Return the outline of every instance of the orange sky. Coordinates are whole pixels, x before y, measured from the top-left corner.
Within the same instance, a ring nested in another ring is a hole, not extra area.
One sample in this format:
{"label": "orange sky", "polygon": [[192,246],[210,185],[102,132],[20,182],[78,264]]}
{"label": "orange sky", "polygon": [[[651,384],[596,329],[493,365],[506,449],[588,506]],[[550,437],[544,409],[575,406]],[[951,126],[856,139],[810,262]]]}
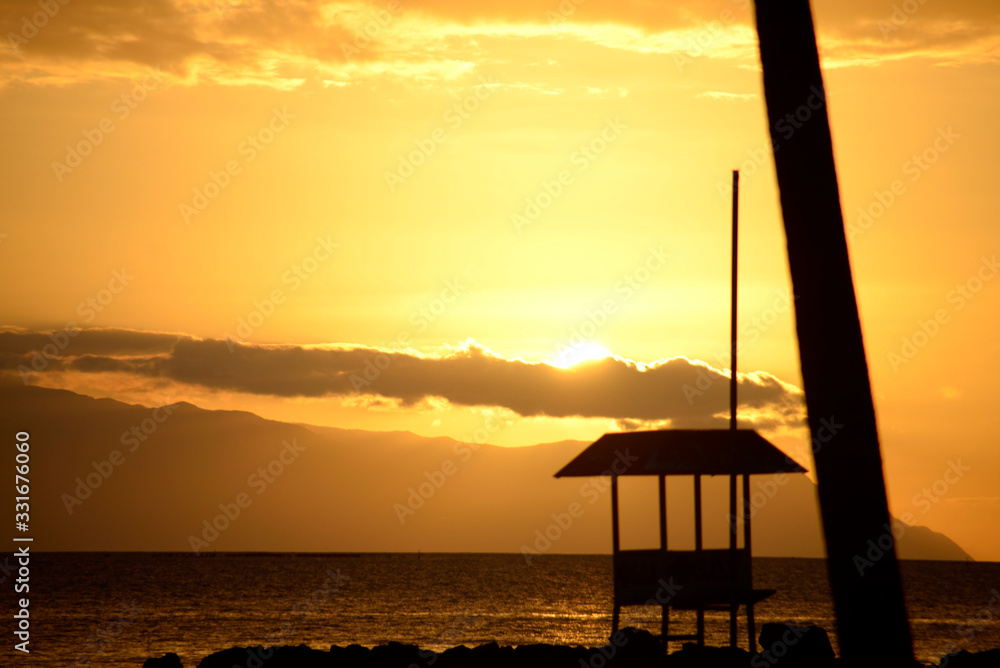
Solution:
{"label": "orange sky", "polygon": [[[144,403],[184,399],[208,408],[244,408],[274,419],[467,438],[485,428],[490,442],[512,445],[597,436],[610,429],[657,425],[709,425],[725,416],[728,319],[729,172],[741,168],[741,372],[746,421],[807,462],[785,249],[750,10],[746,3],[717,0],[671,4],[601,0],[483,3],[436,1],[298,3],[181,1],[69,3],[43,17],[36,2],[7,2],[0,12],[6,38],[0,52],[4,209],[0,230],[0,275],[8,288],[0,305],[4,366],[29,382]],[[946,533],[978,559],[1000,560],[993,527],[1000,504],[995,377],[1000,365],[997,190],[990,182],[1000,144],[996,128],[1000,8],[982,2],[906,3],[814,2],[844,209],[886,464],[891,510]],[[563,349],[582,340],[619,357],[559,370],[539,362],[573,360]],[[927,505],[926,496],[958,457],[970,470]],[[65,331],[68,322],[99,331],[53,339],[32,333]]]}

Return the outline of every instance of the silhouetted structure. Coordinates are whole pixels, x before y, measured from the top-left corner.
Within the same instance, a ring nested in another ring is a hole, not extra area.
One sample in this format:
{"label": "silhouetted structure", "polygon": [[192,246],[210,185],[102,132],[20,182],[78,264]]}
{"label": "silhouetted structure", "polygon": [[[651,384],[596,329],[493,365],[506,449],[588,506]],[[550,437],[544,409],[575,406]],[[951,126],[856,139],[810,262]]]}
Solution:
{"label": "silhouetted structure", "polygon": [[[666,650],[670,640],[694,640],[704,646],[704,613],[708,610],[729,610],[730,647],[737,646],[739,605],[745,605],[749,651],[756,652],[753,606],[775,591],[753,589],[751,551],[751,512],[749,479],[751,474],[806,471],[754,431],[737,429],[738,210],[739,171],[732,171],[732,217],[729,430],[675,430],[606,434],[560,471],[555,477],[611,475],[614,590],[612,633],[618,630],[621,607],[628,605],[661,605],[661,639]],[[618,482],[619,475],[657,475],[659,480],[660,547],[656,550],[620,550],[619,533]],[[693,476],[695,547],[694,551],[668,550],[666,510],[666,478],[669,474]],[[729,549],[704,549],[702,538],[702,506],[701,479],[703,475],[729,475]],[[696,630],[694,634],[670,634],[670,607],[696,611]],[[738,547],[737,506],[737,481],[741,476],[743,492],[744,547]]]}
{"label": "silhouetted structure", "polygon": [[894,549],[862,570],[854,562],[874,541],[891,534],[876,421],[845,235],[824,90],[809,0],[756,0],[755,9],[765,93],[789,257],[802,376],[814,449],[819,497],[842,657],[861,667],[913,665],[912,645]]}
{"label": "silhouetted structure", "polygon": [[[755,431],[727,429],[644,431],[606,434],[587,448],[557,473],[555,477],[611,475],[612,535],[614,583],[613,633],[618,629],[621,607],[631,605],[661,605],[661,640],[667,647],[670,640],[696,640],[700,646],[704,644],[704,611],[709,610],[730,610],[730,645],[737,645],[736,625],[739,606],[745,605],[750,652],[756,650],[753,605],[772,594],[775,590],[757,590],[752,587],[750,476],[756,474],[805,471]],[[621,550],[619,538],[618,477],[623,476],[658,476],[660,549]],[[730,475],[730,543],[728,549],[704,549],[702,542],[702,501],[701,478],[705,475]],[[694,480],[694,508],[695,550],[669,550],[667,542],[666,475],[691,475]],[[669,634],[671,608],[696,611],[696,632],[692,634]],[[742,513],[744,524],[744,545],[738,548],[736,513],[737,477],[742,477]]]}

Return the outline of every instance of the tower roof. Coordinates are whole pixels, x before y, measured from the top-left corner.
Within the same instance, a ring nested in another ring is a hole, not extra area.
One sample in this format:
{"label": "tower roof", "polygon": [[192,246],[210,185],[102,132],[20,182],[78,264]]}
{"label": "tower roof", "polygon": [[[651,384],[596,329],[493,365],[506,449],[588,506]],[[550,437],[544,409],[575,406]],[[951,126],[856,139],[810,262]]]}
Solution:
{"label": "tower roof", "polygon": [[604,475],[734,475],[788,472],[805,472],[806,470],[753,430],[707,429],[677,429],[610,433],[602,436],[556,473],[554,477],[586,477]]}

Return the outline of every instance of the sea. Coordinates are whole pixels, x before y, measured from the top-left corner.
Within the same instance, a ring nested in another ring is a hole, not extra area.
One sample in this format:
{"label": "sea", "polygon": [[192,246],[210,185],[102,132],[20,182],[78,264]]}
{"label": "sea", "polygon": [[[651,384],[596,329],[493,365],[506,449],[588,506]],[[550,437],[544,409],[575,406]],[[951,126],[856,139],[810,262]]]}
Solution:
{"label": "sea", "polygon": [[[555,643],[596,647],[607,642],[611,625],[612,563],[609,555],[540,555],[528,562],[519,554],[366,554],[182,553],[44,553],[32,555],[30,582],[30,657],[13,650],[14,636],[8,633],[0,664],[24,666],[141,666],[146,658],[177,652],[186,667],[195,667],[206,655],[231,647],[307,644],[315,649],[355,643],[369,647],[395,640],[438,651],[457,645]],[[916,657],[924,663],[936,662],[949,651],[1000,648],[1000,563],[907,561],[901,564]],[[754,558],[754,586],[779,592],[755,608],[758,627],[769,620],[825,627],[836,649],[835,622],[823,559]],[[658,608],[626,608],[621,624],[658,631]],[[728,644],[728,613],[707,613],[707,643]],[[693,614],[675,613],[671,630],[694,628]]]}

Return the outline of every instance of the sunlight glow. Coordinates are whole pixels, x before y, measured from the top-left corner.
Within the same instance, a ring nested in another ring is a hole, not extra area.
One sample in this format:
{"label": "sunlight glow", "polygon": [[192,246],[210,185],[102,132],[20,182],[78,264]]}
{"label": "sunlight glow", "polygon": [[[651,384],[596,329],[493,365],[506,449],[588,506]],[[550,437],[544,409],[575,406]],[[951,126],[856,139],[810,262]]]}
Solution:
{"label": "sunlight glow", "polygon": [[613,356],[613,353],[605,347],[601,345],[593,343],[584,343],[562,349],[558,354],[555,359],[549,362],[553,366],[566,369],[582,362],[607,358]]}

